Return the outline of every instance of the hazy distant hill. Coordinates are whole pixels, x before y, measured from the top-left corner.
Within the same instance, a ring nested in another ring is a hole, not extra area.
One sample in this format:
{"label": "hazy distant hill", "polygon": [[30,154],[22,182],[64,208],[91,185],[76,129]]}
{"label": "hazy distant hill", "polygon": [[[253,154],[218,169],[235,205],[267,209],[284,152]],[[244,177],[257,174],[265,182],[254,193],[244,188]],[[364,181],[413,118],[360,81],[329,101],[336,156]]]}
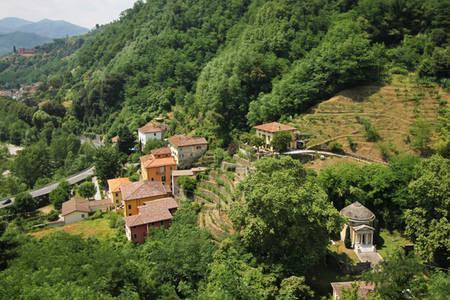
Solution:
{"label": "hazy distant hill", "polygon": [[33,22],[18,18],[13,17],[9,17],[0,20],[0,33],[9,33],[15,31],[17,31],[17,28],[27,25],[32,24]]}
{"label": "hazy distant hill", "polygon": [[0,34],[0,54],[11,52],[13,51],[13,47],[16,46],[16,48],[32,48],[38,45],[40,45],[51,41],[51,38],[41,36],[34,33],[22,32],[11,32],[13,33]]}
{"label": "hazy distant hill", "polygon": [[83,34],[89,31],[89,29],[76,25],[70,23],[65,21],[56,21],[45,19],[38,22],[33,23],[24,25],[17,28],[16,31],[33,33],[37,34],[41,36],[52,38],[59,38]]}
{"label": "hazy distant hill", "polygon": [[18,18],[12,17],[0,19],[0,55],[11,52],[14,46],[17,48],[31,48],[51,41],[52,39],[83,34],[89,31],[89,29],[64,21],[60,21],[45,19],[37,22],[33,22]]}

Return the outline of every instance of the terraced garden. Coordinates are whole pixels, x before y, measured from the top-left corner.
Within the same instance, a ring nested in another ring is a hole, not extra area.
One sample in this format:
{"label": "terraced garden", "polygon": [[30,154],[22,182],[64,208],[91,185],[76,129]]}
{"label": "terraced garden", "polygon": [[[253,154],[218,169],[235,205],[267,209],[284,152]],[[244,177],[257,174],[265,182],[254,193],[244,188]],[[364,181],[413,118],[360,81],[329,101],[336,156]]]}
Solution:
{"label": "terraced garden", "polygon": [[202,209],[199,215],[199,225],[202,227],[207,229],[217,241],[222,240],[234,231],[232,224],[228,217],[230,206],[233,200],[233,195],[236,185],[234,173],[230,172],[215,171],[211,171],[207,180],[203,180],[197,187],[194,198],[196,202],[202,204]]}
{"label": "terraced garden", "polygon": [[[384,158],[383,152],[401,153],[413,151],[409,142],[410,128],[419,117],[436,126],[440,110],[449,106],[450,95],[443,90],[433,86],[424,86],[416,84],[412,78],[405,76],[396,76],[389,85],[379,86],[365,86],[343,91],[336,96],[318,105],[309,113],[296,119],[291,123],[302,132],[312,134],[306,147],[311,148],[319,147],[331,142],[337,142],[343,146],[344,151],[379,161]],[[371,142],[367,140],[364,120],[371,124],[380,137],[379,141]]]}

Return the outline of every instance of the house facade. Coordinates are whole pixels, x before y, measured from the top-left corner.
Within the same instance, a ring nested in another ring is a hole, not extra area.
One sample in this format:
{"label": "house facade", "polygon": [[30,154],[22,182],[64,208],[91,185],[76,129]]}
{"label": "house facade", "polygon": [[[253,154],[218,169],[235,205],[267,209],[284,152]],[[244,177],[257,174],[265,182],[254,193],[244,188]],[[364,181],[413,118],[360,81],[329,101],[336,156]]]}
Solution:
{"label": "house facade", "polygon": [[273,151],[272,143],[274,135],[280,132],[287,132],[291,134],[292,138],[289,147],[291,149],[296,149],[296,133],[297,129],[294,127],[276,122],[270,122],[272,123],[267,123],[255,126],[256,134],[259,137],[263,139],[264,143],[264,148],[269,149]]}
{"label": "house facade", "polygon": [[168,197],[146,202],[143,205],[138,207],[139,211],[137,215],[129,216],[125,218],[125,232],[128,240],[138,243],[143,243],[151,230],[157,228],[170,226],[172,221],[173,215],[177,211],[178,206],[174,198]]}
{"label": "house facade", "polygon": [[168,128],[164,123],[153,121],[151,121],[142,127],[138,129],[138,137],[141,147],[143,150],[145,146],[148,141],[153,140],[163,140],[166,132]]}
{"label": "house facade", "polygon": [[355,202],[341,210],[340,214],[347,218],[347,222],[341,232],[341,240],[345,241],[347,231],[347,227],[349,230],[351,245],[356,251],[361,252],[376,252],[374,244],[374,234],[375,230],[372,226],[375,219],[375,215],[368,209],[359,202]]}
{"label": "house facade", "polygon": [[168,146],[166,149],[157,149],[150,154],[140,157],[141,171],[142,179],[152,181],[159,181],[163,183],[168,191],[172,190],[171,189],[171,175],[173,171],[177,169],[177,164],[174,157],[171,156],[170,148],[169,150]]}
{"label": "house facade", "polygon": [[178,168],[188,168],[206,152],[208,147],[208,143],[205,138],[201,137],[193,137],[182,135],[175,135],[168,139],[171,152],[177,164]]}
{"label": "house facade", "polygon": [[114,178],[116,179],[111,179],[107,181],[108,185],[108,198],[111,199],[114,204],[116,208],[120,206],[122,202],[122,195],[120,189],[120,185],[125,185],[131,183],[131,181],[127,178]]}
{"label": "house facade", "polygon": [[105,212],[112,210],[113,204],[110,199],[92,201],[79,197],[74,197],[68,201],[64,202],[62,206],[61,216],[64,220],[64,224],[70,224],[81,221],[87,218],[89,214],[98,210]]}
{"label": "house facade", "polygon": [[166,198],[169,194],[166,189],[164,185],[160,181],[156,181],[142,180],[144,181],[134,182],[129,184],[121,185],[120,188],[122,196],[122,200],[124,209],[124,216],[126,217],[136,215],[138,215],[139,211],[139,206],[143,206],[145,202],[147,202],[163,198]]}

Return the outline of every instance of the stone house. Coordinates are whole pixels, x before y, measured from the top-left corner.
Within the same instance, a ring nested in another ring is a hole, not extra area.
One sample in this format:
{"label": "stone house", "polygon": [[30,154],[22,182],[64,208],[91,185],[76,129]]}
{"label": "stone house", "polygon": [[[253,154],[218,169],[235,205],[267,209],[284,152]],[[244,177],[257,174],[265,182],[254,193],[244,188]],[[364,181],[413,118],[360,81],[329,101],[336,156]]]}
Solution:
{"label": "stone house", "polygon": [[292,138],[290,143],[289,148],[292,149],[296,148],[296,133],[297,129],[294,127],[276,122],[270,122],[272,123],[267,123],[255,126],[254,127],[256,131],[257,136],[263,139],[264,143],[264,148],[269,149],[273,151],[272,143],[274,135],[281,132],[287,132],[291,134]]}
{"label": "stone house", "polygon": [[76,196],[68,201],[64,202],[62,206],[61,216],[64,220],[64,224],[71,224],[82,220],[88,218],[89,214],[94,212],[98,210],[105,212],[109,211],[113,208],[113,204],[110,199],[90,201],[86,199]]}
{"label": "stone house", "polygon": [[193,137],[182,135],[175,135],[168,139],[171,152],[177,163],[179,169],[188,168],[197,160],[207,151],[208,143],[204,137]]}

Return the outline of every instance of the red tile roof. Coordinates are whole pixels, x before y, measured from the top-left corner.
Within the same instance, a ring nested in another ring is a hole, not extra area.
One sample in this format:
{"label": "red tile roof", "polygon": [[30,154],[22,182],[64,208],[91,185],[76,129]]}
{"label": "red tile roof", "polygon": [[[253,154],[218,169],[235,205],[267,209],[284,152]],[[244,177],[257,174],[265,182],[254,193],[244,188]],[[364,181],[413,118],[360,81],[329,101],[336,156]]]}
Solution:
{"label": "red tile roof", "polygon": [[155,157],[160,156],[162,156],[171,155],[171,151],[169,147],[161,147],[163,148],[158,148],[151,151],[151,154],[155,156]]}
{"label": "red tile roof", "polygon": [[271,122],[273,123],[269,123],[258,125],[254,127],[255,129],[267,132],[273,133],[285,131],[292,131],[296,130],[296,128],[285,124],[283,124],[276,122]]}
{"label": "red tile roof", "polygon": [[119,192],[120,190],[120,186],[122,185],[131,183],[131,181],[127,178],[116,178],[114,179],[109,179],[107,182],[109,187],[109,191],[112,192]]}
{"label": "red tile roof", "polygon": [[182,135],[174,135],[168,139],[170,144],[176,147],[192,146],[199,145],[207,145],[208,143],[204,137],[193,137]]}
{"label": "red tile roof", "polygon": [[173,217],[169,210],[179,208],[174,198],[169,197],[165,198],[151,201],[147,201],[144,206],[139,206],[139,215],[130,216],[125,218],[125,222],[127,227],[133,227],[141,225],[150,224],[163,221],[171,220]]}
{"label": "red tile roof", "polygon": [[147,180],[143,181],[134,182],[129,184],[121,185],[120,189],[122,193],[122,197],[123,201],[140,199],[151,197],[160,196],[166,196],[167,192],[164,186],[161,182],[155,181],[150,181]]}
{"label": "red tile roof", "polygon": [[62,211],[61,215],[64,216],[70,214],[74,212],[83,212],[87,213],[91,212],[91,210],[89,206],[89,201],[83,198],[77,197],[75,197],[67,201],[62,204]]}
{"label": "red tile roof", "polygon": [[161,132],[167,130],[167,125],[165,125],[165,124],[153,121],[151,121],[139,129],[138,130],[138,131],[145,134],[146,133],[152,133]]}
{"label": "red tile roof", "polygon": [[171,156],[169,157],[157,158],[152,154],[148,155],[147,155],[140,157],[141,164],[146,168],[150,168],[166,166],[176,166],[176,162],[174,158]]}

